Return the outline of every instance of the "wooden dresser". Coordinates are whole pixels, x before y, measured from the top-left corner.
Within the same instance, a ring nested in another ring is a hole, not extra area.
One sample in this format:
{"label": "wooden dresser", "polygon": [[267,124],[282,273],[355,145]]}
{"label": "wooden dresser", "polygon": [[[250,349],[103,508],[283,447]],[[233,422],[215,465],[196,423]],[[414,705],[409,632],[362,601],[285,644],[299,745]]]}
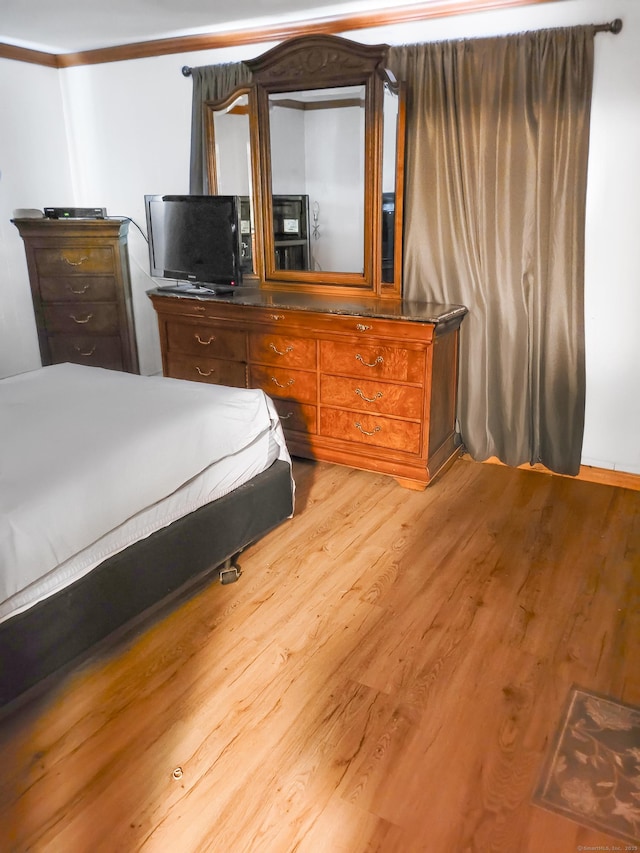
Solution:
{"label": "wooden dresser", "polygon": [[72,362],[138,373],[138,360],[134,327],[127,246],[128,219],[83,220],[15,219],[15,224],[24,240],[41,356],[43,365],[62,362]]}
{"label": "wooden dresser", "polygon": [[262,389],[275,401],[291,454],[392,475],[405,487],[422,489],[458,455],[455,426],[459,326],[467,310],[463,307],[371,299],[360,300],[244,288],[230,297],[196,298],[153,291],[149,294],[158,316],[164,375],[176,378]]}

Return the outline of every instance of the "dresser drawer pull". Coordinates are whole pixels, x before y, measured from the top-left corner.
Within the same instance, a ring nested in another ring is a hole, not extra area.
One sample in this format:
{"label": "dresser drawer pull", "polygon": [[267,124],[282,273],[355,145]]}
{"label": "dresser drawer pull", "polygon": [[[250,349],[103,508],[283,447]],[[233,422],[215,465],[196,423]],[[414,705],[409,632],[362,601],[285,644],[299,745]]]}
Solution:
{"label": "dresser drawer pull", "polygon": [[94,354],[96,350],[96,346],[95,345],[88,351],[84,351],[77,345],[75,345],[74,348],[79,354],[85,357],[89,357],[93,355]]}
{"label": "dresser drawer pull", "polygon": [[67,283],[66,288],[72,293],[76,295],[81,295],[87,292],[90,288],[90,284],[87,284],[83,287],[79,289],[74,289],[70,283]]}
{"label": "dresser drawer pull", "polygon": [[378,364],[382,364],[384,362],[384,358],[380,355],[376,358],[374,362],[372,363],[365,362],[361,354],[356,354],[355,358],[359,361],[365,366],[370,367],[374,367]]}
{"label": "dresser drawer pull", "polygon": [[71,313],[69,316],[75,323],[80,324],[86,324],[95,316],[91,313],[82,318],[77,317]]}
{"label": "dresser drawer pull", "polygon": [[71,266],[76,267],[81,266],[85,261],[89,260],[89,256],[82,256],[76,261],[74,261],[62,254],[61,258],[65,263]]}
{"label": "dresser drawer pull", "polygon": [[215,335],[211,335],[208,339],[209,340],[203,340],[197,332],[194,336],[198,342],[203,345],[210,345],[213,341],[217,340]]}
{"label": "dresser drawer pull", "polygon": [[278,350],[276,346],[272,343],[270,343],[270,349],[274,351],[277,355],[282,356],[286,355],[294,350],[293,346],[288,345],[284,351]]}
{"label": "dresser drawer pull", "polygon": [[356,394],[367,403],[371,403],[383,397],[383,392],[377,392],[373,398],[368,398],[361,389],[357,388],[355,390]]}
{"label": "dresser drawer pull", "polygon": [[296,379],[290,378],[286,384],[287,385],[282,385],[275,377],[271,377],[271,381],[278,387],[280,388],[284,388],[289,387],[294,384],[295,380]]}
{"label": "dresser drawer pull", "polygon": [[282,414],[279,416],[281,421],[282,420],[287,420],[293,417],[294,413],[290,411],[286,414]]}
{"label": "dresser drawer pull", "polygon": [[378,424],[373,431],[366,431],[362,426],[360,422],[355,422],[355,426],[359,431],[365,435],[369,436],[373,436],[375,433],[380,432],[382,428]]}
{"label": "dresser drawer pull", "polygon": [[214,372],[215,368],[212,368],[207,371],[205,371],[201,370],[199,366],[196,365],[196,370],[200,376],[206,377],[211,376]]}
{"label": "dresser drawer pull", "polygon": [[285,315],[275,314],[271,314],[269,315],[270,319],[271,319],[276,321],[285,319]]}
{"label": "dresser drawer pull", "polygon": [[366,325],[358,323],[356,326],[356,330],[362,332],[370,330],[372,328],[370,325]]}

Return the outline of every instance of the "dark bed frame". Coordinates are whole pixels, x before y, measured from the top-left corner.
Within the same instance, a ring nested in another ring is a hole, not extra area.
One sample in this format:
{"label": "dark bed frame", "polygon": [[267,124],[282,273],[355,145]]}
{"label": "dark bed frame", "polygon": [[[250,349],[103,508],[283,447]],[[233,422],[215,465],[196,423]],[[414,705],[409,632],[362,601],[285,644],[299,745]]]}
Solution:
{"label": "dark bed frame", "polygon": [[238,553],[290,517],[293,512],[293,494],[290,465],[283,461],[275,461],[271,467],[234,491],[128,547],[62,591],[0,624],[0,707],[7,711],[23,694],[51,681],[51,676],[66,670],[99,642],[206,572],[236,573],[228,563]]}

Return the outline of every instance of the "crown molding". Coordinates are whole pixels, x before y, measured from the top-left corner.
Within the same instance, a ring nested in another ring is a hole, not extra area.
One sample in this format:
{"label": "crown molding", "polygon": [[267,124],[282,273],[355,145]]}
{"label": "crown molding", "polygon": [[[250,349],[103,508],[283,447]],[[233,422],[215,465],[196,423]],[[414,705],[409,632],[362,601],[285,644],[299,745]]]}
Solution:
{"label": "crown molding", "polygon": [[56,68],[59,67],[57,55],[45,52],[28,49],[8,44],[0,43],[0,58],[14,60]]}
{"label": "crown molding", "polygon": [[334,34],[443,17],[558,2],[558,0],[439,0],[439,2],[426,2],[420,5],[360,14],[354,14],[313,19],[265,27],[221,33],[204,34],[140,42],[74,53],[53,54],[0,43],[0,57],[57,68],[106,63],[174,54],[224,48],[286,39],[309,34]]}

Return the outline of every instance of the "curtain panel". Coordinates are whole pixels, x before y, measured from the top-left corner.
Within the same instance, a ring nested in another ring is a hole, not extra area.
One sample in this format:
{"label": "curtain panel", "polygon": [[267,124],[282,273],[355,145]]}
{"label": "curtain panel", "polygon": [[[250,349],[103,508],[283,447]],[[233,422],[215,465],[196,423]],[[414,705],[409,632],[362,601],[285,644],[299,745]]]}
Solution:
{"label": "curtain panel", "polygon": [[531,32],[504,37],[391,47],[389,67],[408,84],[404,262],[404,297],[411,300],[464,304],[470,310],[462,325],[458,415],[463,443],[476,461],[495,456],[508,465],[540,462],[559,473],[576,474],[580,467],[585,405],[584,311],[584,229],[589,127],[593,66],[593,26]]}
{"label": "curtain panel", "polygon": [[208,101],[217,101],[223,99],[232,93],[234,89],[251,83],[252,74],[248,66],[240,62],[192,68],[191,74],[193,82],[190,166],[190,194],[209,194],[204,114],[204,104]]}

